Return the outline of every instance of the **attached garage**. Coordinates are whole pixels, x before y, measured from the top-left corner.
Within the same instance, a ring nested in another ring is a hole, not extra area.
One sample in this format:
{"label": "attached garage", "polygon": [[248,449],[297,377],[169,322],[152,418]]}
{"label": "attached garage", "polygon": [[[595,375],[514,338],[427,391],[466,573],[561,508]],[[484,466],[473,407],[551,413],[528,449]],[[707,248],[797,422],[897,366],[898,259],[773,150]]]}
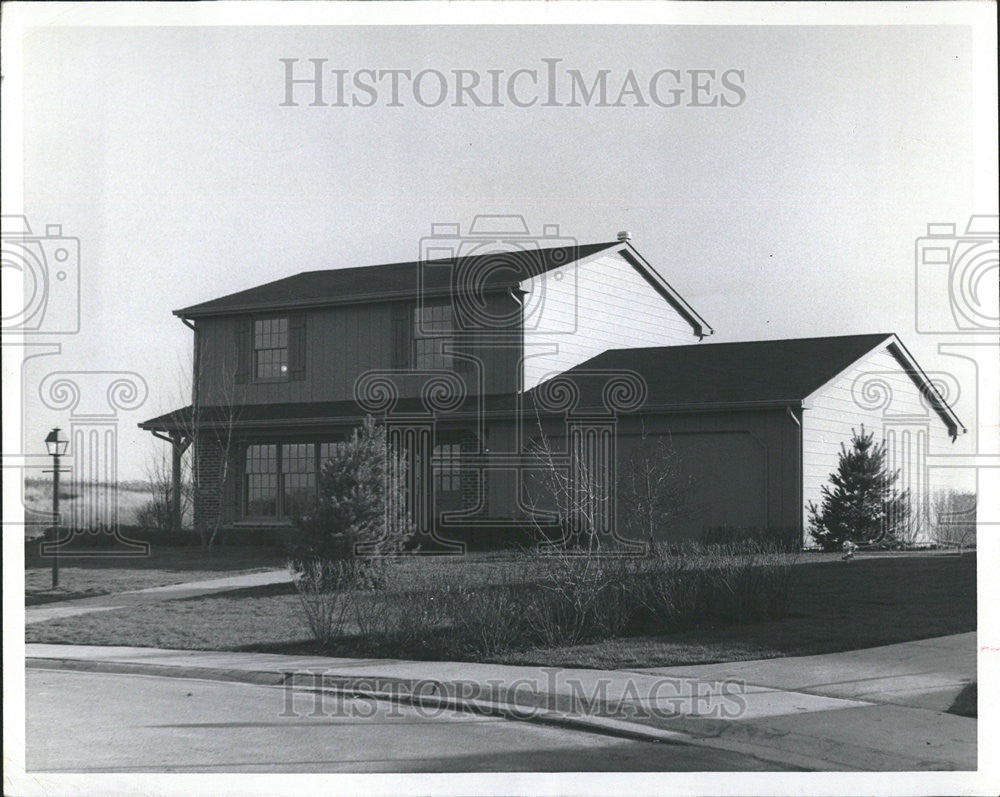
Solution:
{"label": "attached garage", "polygon": [[576,413],[599,407],[606,394],[588,386],[594,375],[628,374],[643,387],[644,399],[633,410],[616,414],[616,526],[627,526],[629,474],[668,453],[684,488],[679,514],[658,534],[672,539],[697,538],[714,528],[767,529],[772,534],[795,537],[809,548],[806,503],[820,500],[820,490],[836,467],[842,443],[849,445],[853,429],[872,431],[886,442],[890,467],[900,470],[900,487],[909,489],[918,525],[915,542],[927,541],[927,507],[934,485],[929,481],[926,456],[941,452],[966,430],[939,391],[893,333],[837,337],[610,350],[555,378],[574,382],[580,396]]}

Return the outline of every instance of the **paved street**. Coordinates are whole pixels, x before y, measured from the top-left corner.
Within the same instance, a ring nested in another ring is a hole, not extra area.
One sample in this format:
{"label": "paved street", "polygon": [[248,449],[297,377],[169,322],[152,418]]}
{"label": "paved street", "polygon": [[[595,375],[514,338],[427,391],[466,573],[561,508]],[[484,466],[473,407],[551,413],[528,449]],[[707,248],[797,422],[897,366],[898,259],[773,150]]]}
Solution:
{"label": "paved street", "polygon": [[95,772],[166,771],[277,772],[655,771],[771,770],[788,768],[732,752],[683,745],[630,741],[567,729],[428,708],[418,708],[325,696],[321,704],[312,692],[290,693],[279,687],[137,675],[39,670],[27,671],[27,767],[29,771]]}

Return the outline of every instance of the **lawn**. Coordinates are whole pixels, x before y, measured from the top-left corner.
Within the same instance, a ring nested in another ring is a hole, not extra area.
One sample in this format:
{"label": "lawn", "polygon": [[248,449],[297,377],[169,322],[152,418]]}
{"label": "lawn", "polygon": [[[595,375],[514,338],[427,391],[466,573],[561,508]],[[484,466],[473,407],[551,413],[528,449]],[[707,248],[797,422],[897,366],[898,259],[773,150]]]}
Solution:
{"label": "lawn", "polygon": [[148,556],[134,557],[115,556],[113,550],[97,557],[77,557],[61,555],[59,561],[59,592],[51,592],[52,559],[40,557],[38,542],[25,545],[25,580],[26,602],[30,604],[62,599],[91,596],[201,580],[247,572],[285,567],[285,556],[269,547],[247,546],[218,547],[205,552],[200,546],[179,546],[151,545]]}
{"label": "lawn", "polygon": [[[556,648],[524,650],[484,659],[505,663],[622,669],[815,654],[882,645],[976,630],[976,555],[955,556],[927,554],[870,556],[845,564],[835,555],[809,555],[794,567],[792,610],[784,619],[739,625],[694,627],[677,633],[611,639],[594,643]],[[348,656],[365,655],[363,642],[349,639],[325,650],[311,640],[298,597],[290,585],[275,585],[208,597],[180,600],[33,624],[26,629],[28,642],[151,646],[173,648],[308,653]],[[459,574],[463,561],[437,565],[445,578],[449,567]]]}

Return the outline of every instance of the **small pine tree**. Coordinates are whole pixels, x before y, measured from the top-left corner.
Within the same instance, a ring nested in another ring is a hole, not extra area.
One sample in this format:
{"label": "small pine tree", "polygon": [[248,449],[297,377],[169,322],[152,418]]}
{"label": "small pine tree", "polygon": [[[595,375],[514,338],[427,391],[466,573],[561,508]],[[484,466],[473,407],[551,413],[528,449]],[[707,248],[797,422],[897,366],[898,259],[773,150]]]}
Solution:
{"label": "small pine tree", "polygon": [[302,562],[319,560],[332,561],[347,559],[360,555],[386,555],[400,553],[413,532],[402,493],[405,473],[404,457],[387,446],[385,430],[368,417],[346,442],[332,448],[330,459],[324,463],[319,479],[318,500],[310,513],[295,519],[297,532],[292,545],[292,565],[300,570]]}
{"label": "small pine tree", "polygon": [[875,442],[874,433],[866,433],[862,425],[860,434],[853,430],[850,450],[842,442],[837,471],[829,476],[831,485],[822,486],[822,506],[818,509],[813,501],[808,504],[810,534],[826,550],[839,550],[845,541],[866,544],[885,541],[894,537],[908,522],[910,513],[908,491],[899,492],[896,487],[899,471],[889,471],[886,464],[886,451],[884,442]]}

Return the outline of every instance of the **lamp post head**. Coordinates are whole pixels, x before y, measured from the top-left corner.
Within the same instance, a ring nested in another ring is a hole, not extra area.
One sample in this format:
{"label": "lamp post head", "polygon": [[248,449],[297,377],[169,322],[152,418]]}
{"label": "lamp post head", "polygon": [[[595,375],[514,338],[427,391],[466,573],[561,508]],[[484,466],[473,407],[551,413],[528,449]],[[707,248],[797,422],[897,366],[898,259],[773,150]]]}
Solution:
{"label": "lamp post head", "polygon": [[45,439],[47,451],[50,456],[60,456],[64,455],[68,447],[68,441],[65,437],[61,435],[61,430],[57,427],[52,429]]}

